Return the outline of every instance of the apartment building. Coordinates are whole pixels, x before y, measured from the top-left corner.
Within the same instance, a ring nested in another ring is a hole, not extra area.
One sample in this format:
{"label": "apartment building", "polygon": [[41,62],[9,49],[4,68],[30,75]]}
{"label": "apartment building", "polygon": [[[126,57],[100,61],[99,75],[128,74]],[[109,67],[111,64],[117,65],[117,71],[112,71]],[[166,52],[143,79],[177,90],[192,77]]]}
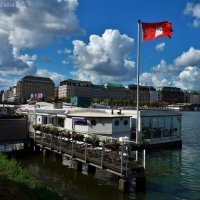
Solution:
{"label": "apartment building", "polygon": [[190,90],[186,90],[185,92],[184,90],[184,103],[196,104],[200,104],[200,92]]}
{"label": "apartment building", "polygon": [[[45,98],[50,96],[54,96],[54,91],[55,85],[53,81],[49,78],[43,77],[25,76],[25,77],[18,81],[17,83],[16,90],[16,94],[19,100],[19,103],[26,103],[31,97],[35,96],[39,96]],[[41,95],[36,95],[39,94]]]}
{"label": "apartment building", "polygon": [[112,99],[125,100],[129,100],[130,98],[130,94],[129,90],[122,85],[123,84],[117,83],[108,83],[104,85],[104,99]]}
{"label": "apartment building", "polygon": [[182,103],[184,102],[184,93],[180,88],[174,87],[159,87],[157,88],[158,94],[158,100],[162,102],[167,102],[171,104]]}
{"label": "apartment building", "polygon": [[[155,88],[151,86],[144,86],[140,85],[139,88],[139,100],[142,101],[157,101],[158,99],[158,94]],[[131,84],[127,86],[129,87],[128,88],[131,94],[131,100],[136,101],[137,97],[137,85],[135,84]]]}
{"label": "apartment building", "polygon": [[92,97],[93,93],[93,87],[92,83],[88,81],[83,81],[75,80],[67,79],[69,80],[65,80],[61,82],[60,81],[60,85],[58,89],[58,97],[59,99],[65,97],[77,96],[78,97]]}
{"label": "apartment building", "polygon": [[17,102],[18,101],[16,95],[16,86],[12,86],[10,87],[9,88],[9,89],[4,91],[2,97],[2,101],[5,102]]}

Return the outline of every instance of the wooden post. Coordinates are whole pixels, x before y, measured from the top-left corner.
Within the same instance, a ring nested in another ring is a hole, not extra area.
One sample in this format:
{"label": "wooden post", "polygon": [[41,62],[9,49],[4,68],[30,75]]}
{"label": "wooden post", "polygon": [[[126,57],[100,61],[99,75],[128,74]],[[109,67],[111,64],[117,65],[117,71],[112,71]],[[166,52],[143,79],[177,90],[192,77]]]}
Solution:
{"label": "wooden post", "polygon": [[88,173],[94,175],[95,175],[96,169],[96,167],[89,165],[88,166]]}
{"label": "wooden post", "polygon": [[139,174],[141,175],[137,175],[136,178],[136,191],[139,192],[144,192],[146,189],[146,175],[144,174]]}
{"label": "wooden post", "polygon": [[123,192],[128,192],[129,190],[130,184],[128,180],[126,179],[121,178],[120,180],[119,178],[119,190]]}
{"label": "wooden post", "polygon": [[142,167],[143,168],[139,168],[137,172],[136,179],[136,191],[139,192],[144,192],[146,189],[146,176],[144,168]]}

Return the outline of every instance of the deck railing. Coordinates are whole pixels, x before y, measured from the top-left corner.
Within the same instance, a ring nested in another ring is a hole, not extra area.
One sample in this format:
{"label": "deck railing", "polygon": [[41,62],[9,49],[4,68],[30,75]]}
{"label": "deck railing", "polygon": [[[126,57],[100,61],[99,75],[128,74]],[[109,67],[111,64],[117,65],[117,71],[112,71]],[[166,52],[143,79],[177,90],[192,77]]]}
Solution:
{"label": "deck railing", "polygon": [[[122,177],[128,177],[136,173],[137,169],[141,168],[145,168],[145,151],[131,150],[131,143],[134,142],[126,141],[121,141],[121,144],[118,150],[112,150],[107,148],[102,144],[101,146],[95,147],[85,142],[79,141],[74,140],[59,136],[53,136],[52,134],[48,134],[41,132],[38,135],[36,131],[35,133],[30,135],[31,138],[34,139],[35,144],[41,146],[41,148],[45,148],[67,156],[85,163],[89,163],[89,164],[101,169],[105,169],[109,171]],[[113,140],[117,140],[114,137]]]}

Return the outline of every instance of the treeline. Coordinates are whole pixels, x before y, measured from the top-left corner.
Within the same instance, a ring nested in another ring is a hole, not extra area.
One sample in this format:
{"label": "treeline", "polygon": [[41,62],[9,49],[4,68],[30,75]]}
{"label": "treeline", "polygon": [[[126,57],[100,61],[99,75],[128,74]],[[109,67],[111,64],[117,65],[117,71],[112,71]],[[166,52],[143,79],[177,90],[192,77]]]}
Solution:
{"label": "treeline", "polygon": [[[114,107],[113,106],[130,107],[135,107],[137,104],[137,102],[132,100],[126,100],[112,99],[108,99],[100,100],[96,98],[93,98],[92,101],[92,103],[102,103],[106,105]],[[165,102],[153,101],[152,102],[148,101],[140,101],[139,104],[139,106],[156,107],[164,107],[168,105],[170,103]]]}
{"label": "treeline", "polygon": [[[91,101],[91,103],[95,103],[107,105],[112,107],[116,106],[127,107],[135,107],[137,103],[136,101],[132,100],[114,99],[105,99],[101,100],[97,98],[92,98]],[[155,107],[165,107],[170,103],[165,102],[155,101],[149,102],[151,101],[140,101],[139,104],[140,106]],[[70,103],[70,97],[64,97],[59,99],[55,99],[55,97],[48,97],[44,100],[48,102],[52,102],[58,100],[59,100],[63,102]]]}

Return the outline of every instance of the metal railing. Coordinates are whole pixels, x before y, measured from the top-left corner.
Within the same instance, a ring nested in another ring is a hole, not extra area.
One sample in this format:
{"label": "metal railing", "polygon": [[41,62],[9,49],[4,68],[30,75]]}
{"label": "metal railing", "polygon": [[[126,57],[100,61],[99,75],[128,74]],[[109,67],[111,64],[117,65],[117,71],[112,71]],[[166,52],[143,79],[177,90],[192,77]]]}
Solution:
{"label": "metal railing", "polygon": [[[92,165],[101,169],[105,169],[109,171],[122,177],[127,177],[136,172],[137,169],[142,167],[145,168],[145,150],[141,151],[136,150],[132,151],[131,148],[131,144],[134,143],[133,141],[123,140],[118,150],[112,150],[108,148],[102,143],[102,146],[95,147],[88,143],[67,138],[59,136],[55,136],[51,134],[47,134],[42,132],[39,133],[35,132],[29,136],[34,139],[34,143],[41,146],[41,148],[46,148],[52,151],[56,151],[57,153],[64,154],[72,158],[80,161]],[[112,141],[117,140],[117,138],[112,138]]]}

